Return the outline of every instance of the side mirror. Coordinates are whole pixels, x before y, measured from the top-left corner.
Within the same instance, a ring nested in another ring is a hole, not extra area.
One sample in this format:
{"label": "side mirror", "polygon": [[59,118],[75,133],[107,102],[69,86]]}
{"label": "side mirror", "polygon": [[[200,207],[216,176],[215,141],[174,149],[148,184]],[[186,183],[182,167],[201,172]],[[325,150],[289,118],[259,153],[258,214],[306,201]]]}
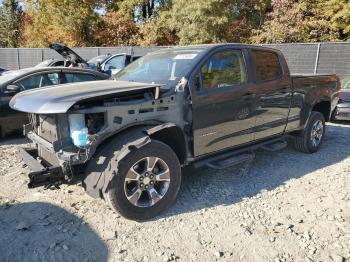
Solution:
{"label": "side mirror", "polygon": [[101,72],[102,70],[101,62],[99,60],[96,65],[96,67],[97,71]]}
{"label": "side mirror", "polygon": [[21,91],[21,88],[18,86],[14,84],[9,84],[11,85],[6,86],[6,93],[10,93],[13,94],[17,93]]}

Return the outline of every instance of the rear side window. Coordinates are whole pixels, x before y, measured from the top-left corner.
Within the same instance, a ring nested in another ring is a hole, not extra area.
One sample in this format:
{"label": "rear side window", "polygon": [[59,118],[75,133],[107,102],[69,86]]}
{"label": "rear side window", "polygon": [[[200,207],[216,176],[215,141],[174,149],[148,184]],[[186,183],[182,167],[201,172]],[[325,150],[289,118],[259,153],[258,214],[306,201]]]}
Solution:
{"label": "rear side window", "polygon": [[208,60],[201,68],[202,79],[203,83],[202,84],[204,89],[220,88],[242,84],[246,83],[247,79],[246,70],[243,55],[241,50],[223,50],[225,51],[220,51],[212,55]]}
{"label": "rear side window", "polygon": [[276,53],[265,51],[260,51],[254,50],[253,53],[253,57],[255,66],[256,76],[258,81],[270,81],[275,80],[281,77],[282,75],[282,69],[280,64],[278,55]]}
{"label": "rear side window", "polygon": [[71,73],[65,73],[65,76],[67,83],[81,82],[88,81],[93,81],[97,80],[95,76],[87,74]]}
{"label": "rear side window", "polygon": [[58,61],[54,63],[51,65],[55,67],[61,66],[64,66],[64,61]]}

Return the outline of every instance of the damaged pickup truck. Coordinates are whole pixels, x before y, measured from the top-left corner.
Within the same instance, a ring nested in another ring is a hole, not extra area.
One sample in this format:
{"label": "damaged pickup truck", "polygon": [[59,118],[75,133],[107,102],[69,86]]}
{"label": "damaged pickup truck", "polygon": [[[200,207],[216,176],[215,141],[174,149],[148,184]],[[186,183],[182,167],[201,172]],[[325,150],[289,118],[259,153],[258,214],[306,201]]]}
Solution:
{"label": "damaged pickup truck", "polygon": [[281,52],[273,49],[239,44],[224,44],[181,47],[160,50],[146,55],[119,72],[114,80],[87,82],[21,92],[13,98],[10,104],[13,109],[30,113],[32,124],[25,126],[25,133],[33,142],[33,147],[21,150],[24,160],[31,169],[29,187],[58,181],[72,182],[83,173],[83,185],[89,195],[107,200],[111,207],[129,219],[142,220],[152,218],[169,207],[175,200],[181,184],[181,167],[191,165],[222,169],[253,159],[255,149],[260,148],[271,151],[286,147],[286,138],[292,138],[297,149],[306,153],[314,153],[319,149],[325,134],[325,125],[337,103],[337,93],[340,87],[339,78],[335,75],[291,76],[286,62]]}

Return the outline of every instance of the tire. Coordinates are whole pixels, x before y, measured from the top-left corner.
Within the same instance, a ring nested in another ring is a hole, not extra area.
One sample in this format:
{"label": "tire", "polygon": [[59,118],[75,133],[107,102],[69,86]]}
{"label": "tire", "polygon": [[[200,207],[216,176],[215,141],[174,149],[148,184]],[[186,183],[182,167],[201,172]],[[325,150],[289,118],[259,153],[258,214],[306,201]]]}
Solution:
{"label": "tire", "polygon": [[[305,153],[314,153],[318,151],[323,141],[325,133],[325,120],[324,116],[320,112],[312,111],[309,119],[305,129],[302,132],[302,133],[293,137],[294,147],[299,151]],[[315,139],[317,140],[316,144],[313,140],[314,139],[312,135],[316,124],[317,125],[319,124],[323,125],[322,126],[322,130],[318,131],[318,136],[321,135],[319,139]]]}
{"label": "tire", "polygon": [[337,108],[335,108],[331,114],[330,121],[334,123],[337,122],[336,115]]}
{"label": "tire", "polygon": [[[111,158],[109,170],[104,172],[114,172],[113,178],[108,186],[107,191],[104,196],[107,201],[112,208],[126,218],[132,220],[141,221],[153,218],[171,206],[175,200],[179,191],[181,183],[181,167],[177,156],[171,148],[165,144],[155,140],[151,140],[151,142],[139,148],[133,150],[117,163],[115,157]],[[159,174],[162,173],[161,169],[166,170],[168,166],[169,173],[165,176],[170,176],[169,181],[162,182],[150,180],[151,176],[156,180],[157,173],[151,171],[147,178],[145,177],[148,172],[144,173],[141,169],[151,162],[149,159],[154,159],[155,163],[153,167],[159,169]],[[141,188],[141,181],[133,179],[132,181],[126,182],[126,178],[130,179],[130,175],[131,168],[143,176],[144,186]],[[158,198],[153,199],[150,192],[155,193],[154,188],[158,194]],[[140,196],[131,192],[142,191]],[[128,199],[129,192],[129,197],[136,195],[137,197]],[[146,185],[153,189],[146,190]],[[128,190],[133,186],[135,190]],[[161,192],[165,194],[160,198]],[[153,181],[154,185],[150,185]],[[139,196],[139,200],[135,200]],[[116,171],[118,166],[118,171]]]}

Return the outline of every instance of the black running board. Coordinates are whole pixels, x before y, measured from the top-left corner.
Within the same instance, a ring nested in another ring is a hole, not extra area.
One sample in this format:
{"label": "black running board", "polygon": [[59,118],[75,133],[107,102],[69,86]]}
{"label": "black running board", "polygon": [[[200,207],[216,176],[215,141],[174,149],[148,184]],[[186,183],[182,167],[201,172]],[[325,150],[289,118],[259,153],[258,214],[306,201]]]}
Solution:
{"label": "black running board", "polygon": [[268,144],[262,146],[261,148],[267,151],[273,152],[276,151],[283,149],[287,147],[287,142],[285,140],[282,140],[278,141]]}
{"label": "black running board", "polygon": [[228,158],[214,162],[209,162],[205,165],[211,168],[221,170],[221,169],[225,169],[229,167],[235,166],[248,161],[252,161],[254,159],[255,155],[252,153],[246,153],[244,154],[232,156]]}
{"label": "black running board", "polygon": [[278,138],[257,143],[244,147],[215,154],[211,156],[204,156],[198,160],[193,163],[194,167],[198,167],[205,166],[216,169],[222,169],[243,163],[247,161],[250,161],[254,159],[255,155],[253,152],[258,149],[262,149],[270,151],[276,151],[285,148],[287,145],[285,138],[287,137],[283,136]]}

